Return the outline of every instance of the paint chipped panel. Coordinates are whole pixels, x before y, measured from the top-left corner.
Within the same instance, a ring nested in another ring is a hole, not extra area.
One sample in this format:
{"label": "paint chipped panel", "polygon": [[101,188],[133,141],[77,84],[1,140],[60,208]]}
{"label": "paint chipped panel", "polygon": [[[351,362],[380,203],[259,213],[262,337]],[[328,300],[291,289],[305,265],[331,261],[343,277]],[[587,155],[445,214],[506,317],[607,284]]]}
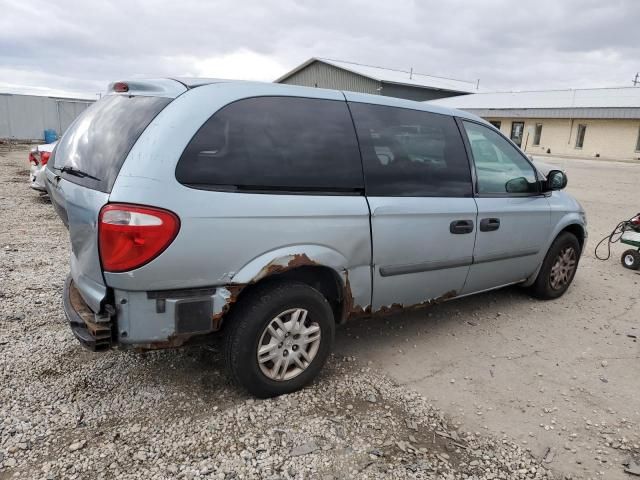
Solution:
{"label": "paint chipped panel", "polygon": [[366,316],[383,315],[389,315],[413,310],[417,310],[442,303],[446,301],[457,297],[458,293],[455,291],[450,291],[436,298],[427,300],[414,304],[404,305],[399,303],[395,303],[388,305],[383,305],[374,311],[370,305],[363,307],[356,305],[349,305],[347,308],[347,319]]}
{"label": "paint chipped panel", "polygon": [[390,314],[402,312],[402,311],[415,310],[439,304],[458,296],[458,293],[454,289],[436,298],[423,301],[415,304],[407,305],[403,305],[398,303],[394,303],[390,305],[384,305],[374,312],[374,314]]}
{"label": "paint chipped panel", "polygon": [[[439,297],[425,300],[416,304],[404,305],[396,302],[390,305],[383,305],[376,310],[372,310],[370,291],[370,266],[360,268],[348,269],[342,269],[339,273],[342,280],[342,314],[337,320],[340,324],[350,318],[372,315],[397,313],[402,311],[418,309],[438,304],[456,297],[459,293],[454,290],[449,291]],[[298,267],[307,266],[317,266],[322,264],[310,258],[306,253],[288,255],[274,259],[264,266],[249,284],[254,283],[273,275],[285,272]],[[215,308],[214,320],[222,321],[223,317],[237,300],[239,294],[248,284],[237,284],[229,285],[222,290],[226,292],[223,296],[225,301],[221,308]],[[351,281],[356,276],[356,282]],[[232,293],[227,289],[233,289]]]}
{"label": "paint chipped panel", "polygon": [[[139,350],[150,350],[170,348],[174,348],[200,341],[206,341],[208,335],[217,332],[222,326],[225,316],[237,301],[240,294],[247,286],[271,275],[276,275],[300,266],[320,265],[305,254],[296,254],[274,260],[265,266],[255,278],[255,280],[247,284],[233,284],[218,288],[213,298],[214,307],[210,332],[203,332],[179,334],[174,333],[166,339],[135,346]],[[338,273],[343,281],[342,292],[342,314],[337,320],[340,324],[348,319],[376,315],[386,315],[424,308],[441,303],[456,297],[458,293],[452,290],[434,299],[430,299],[416,304],[406,305],[396,303],[389,305],[384,305],[373,311],[370,302],[358,302],[359,299],[369,300],[369,290],[366,296],[363,296],[363,291],[360,287],[358,294],[354,294],[351,277],[369,273],[367,268],[360,272],[356,269],[349,270],[345,269]]]}
{"label": "paint chipped panel", "polygon": [[[405,310],[419,309],[440,303],[456,297],[458,292],[451,290],[436,298],[430,299],[414,304],[405,305],[397,303],[380,306],[375,312],[372,308],[369,288],[362,288],[363,284],[370,285],[370,280],[362,277],[370,277],[370,266],[364,268],[344,269],[339,272],[343,282],[342,301],[342,314],[338,322],[343,322],[349,318],[377,314],[386,314],[395,313]],[[322,264],[312,259],[307,254],[293,254],[273,260],[260,270],[259,274],[255,278],[255,282],[270,275],[280,273],[298,267],[308,265],[320,265]],[[356,282],[352,281],[355,276]]]}
{"label": "paint chipped panel", "polygon": [[221,328],[224,316],[236,302],[240,293],[246,285],[235,284],[237,285],[229,285],[217,289],[214,299],[212,323],[213,332]]}
{"label": "paint chipped panel", "polygon": [[[211,320],[211,329],[207,332],[183,333],[173,333],[166,338],[135,346],[139,350],[150,350],[170,348],[174,348],[207,340],[209,335],[214,333],[221,329],[226,315],[237,301],[242,291],[248,286],[273,275],[277,275],[303,266],[321,266],[323,265],[305,253],[287,255],[271,260],[261,269],[250,282],[239,284],[228,284],[222,287],[217,287],[215,293],[212,297],[213,305],[213,314]],[[350,318],[392,314],[404,311],[423,308],[443,302],[456,297],[458,293],[452,290],[434,299],[429,299],[416,304],[408,305],[397,303],[381,306],[374,311],[371,306],[371,297],[370,282],[371,274],[369,265],[350,269],[341,269],[338,273],[342,281],[341,301],[342,309],[341,315],[336,319],[340,324]]]}

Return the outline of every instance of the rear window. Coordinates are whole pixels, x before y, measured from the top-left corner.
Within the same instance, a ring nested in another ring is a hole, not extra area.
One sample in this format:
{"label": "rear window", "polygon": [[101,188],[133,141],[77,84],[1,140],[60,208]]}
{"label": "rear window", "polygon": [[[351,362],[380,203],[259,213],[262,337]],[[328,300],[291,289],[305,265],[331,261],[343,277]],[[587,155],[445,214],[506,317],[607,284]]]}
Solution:
{"label": "rear window", "polygon": [[342,101],[286,97],[256,97],[235,102],[218,111],[200,128],[183,153],[176,168],[176,178],[180,183],[196,188],[237,191],[270,191],[347,194],[363,189],[362,169],[357,140],[347,105]]}
{"label": "rear window", "polygon": [[136,141],[152,120],[172,99],[159,97],[109,95],[94,104],[78,117],[57,144],[54,161],[54,168],[73,167],[78,173],[62,173],[65,179],[92,189],[110,192],[123,162]]}

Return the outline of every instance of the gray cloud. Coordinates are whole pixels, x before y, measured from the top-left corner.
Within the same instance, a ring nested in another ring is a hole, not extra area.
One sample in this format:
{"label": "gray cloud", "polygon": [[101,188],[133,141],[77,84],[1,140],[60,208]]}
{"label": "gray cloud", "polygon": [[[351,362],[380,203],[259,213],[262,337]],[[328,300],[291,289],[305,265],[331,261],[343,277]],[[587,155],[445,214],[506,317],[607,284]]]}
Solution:
{"label": "gray cloud", "polygon": [[201,75],[271,80],[314,55],[403,69],[470,80],[480,79],[484,89],[499,90],[587,87],[627,85],[640,66],[640,37],[637,26],[640,15],[640,3],[635,0],[581,0],[518,2],[503,0],[396,1],[375,3],[362,0],[328,0],[323,2],[287,0],[268,2],[261,0],[238,1],[152,0],[81,2],[70,0],[5,0],[0,19],[0,89],[37,88],[91,94],[102,91],[111,80],[142,76],[168,76]]}

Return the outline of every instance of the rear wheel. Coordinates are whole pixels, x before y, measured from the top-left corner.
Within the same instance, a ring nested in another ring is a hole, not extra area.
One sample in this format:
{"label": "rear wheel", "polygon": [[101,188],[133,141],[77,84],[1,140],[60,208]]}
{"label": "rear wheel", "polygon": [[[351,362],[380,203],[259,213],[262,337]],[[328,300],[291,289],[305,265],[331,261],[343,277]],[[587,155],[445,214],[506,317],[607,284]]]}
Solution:
{"label": "rear wheel", "polygon": [[621,258],[621,262],[624,267],[632,270],[636,270],[640,269],[640,252],[636,250],[629,249],[623,253]]}
{"label": "rear wheel", "polygon": [[548,251],[537,278],[531,289],[531,293],[536,297],[542,299],[554,299],[563,295],[569,287],[573,280],[578,266],[581,250],[580,245],[575,235],[568,232],[562,232],[554,241]]}
{"label": "rear wheel", "polygon": [[225,361],[232,380],[256,396],[264,398],[292,392],[305,386],[319,373],[329,354],[333,343],[335,327],[332,309],[325,297],[315,289],[303,283],[290,282],[260,286],[239,301],[226,321],[228,325],[225,347]]}

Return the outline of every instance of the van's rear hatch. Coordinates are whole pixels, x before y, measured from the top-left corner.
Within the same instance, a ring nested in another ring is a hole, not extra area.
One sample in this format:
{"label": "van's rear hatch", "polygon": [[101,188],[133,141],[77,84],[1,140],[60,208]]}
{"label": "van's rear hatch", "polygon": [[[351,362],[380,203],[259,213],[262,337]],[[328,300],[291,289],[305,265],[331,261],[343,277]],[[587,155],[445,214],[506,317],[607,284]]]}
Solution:
{"label": "van's rear hatch", "polygon": [[109,195],[122,165],[135,142],[159,112],[171,102],[173,96],[155,96],[145,92],[139,95],[132,91],[127,93],[107,95],[82,113],[62,136],[46,169],[47,188],[56,211],[69,230],[71,245],[71,273],[76,287],[87,304],[95,313],[99,313],[107,293],[98,250],[98,218],[100,210],[109,201]]}

